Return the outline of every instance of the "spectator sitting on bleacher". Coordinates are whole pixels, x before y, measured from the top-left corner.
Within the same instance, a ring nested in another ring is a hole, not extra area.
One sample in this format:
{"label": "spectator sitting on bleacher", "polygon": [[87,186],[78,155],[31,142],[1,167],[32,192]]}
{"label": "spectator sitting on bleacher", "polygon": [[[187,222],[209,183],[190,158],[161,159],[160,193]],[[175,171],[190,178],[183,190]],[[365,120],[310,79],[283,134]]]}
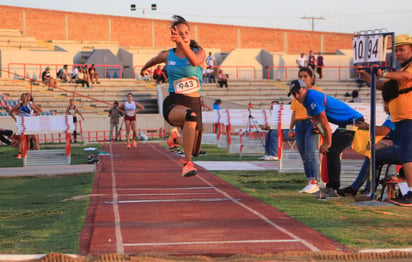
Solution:
{"label": "spectator sitting on bleacher", "polygon": [[85,79],[89,84],[90,87],[92,87],[91,75],[90,74],[88,70],[88,66],[86,65],[83,66],[83,71],[85,78]]}
{"label": "spectator sitting on bleacher", "polygon": [[363,102],[362,98],[359,97],[359,91],[357,90],[353,90],[351,96],[352,96],[352,100],[348,101],[351,103],[361,103]]}
{"label": "spectator sitting on bleacher", "polygon": [[223,70],[219,70],[218,77],[218,81],[220,88],[223,88],[224,85],[227,89],[228,87],[228,82],[227,84],[228,75],[223,73]]}
{"label": "spectator sitting on bleacher", "polygon": [[50,87],[55,87],[56,85],[56,81],[52,76],[51,78],[50,68],[48,67],[46,67],[42,74],[42,82]]}
{"label": "spectator sitting on bleacher", "polygon": [[[393,145],[389,146],[385,146],[376,150],[376,158],[375,160],[377,168],[382,162],[397,164],[401,164],[400,152],[399,147],[399,139],[395,130],[395,124],[391,121],[389,113],[389,102],[385,101],[384,104],[384,110],[388,115],[385,121],[381,126],[377,126],[375,130],[377,136],[384,137],[388,136],[391,141],[392,139]],[[357,177],[351,185],[347,187],[337,190],[337,194],[340,196],[355,196],[363,184],[369,177],[370,160],[367,156],[365,159]],[[365,123],[358,128],[360,129],[369,130],[369,125]],[[369,193],[369,187],[367,184],[365,187],[365,192]]]}
{"label": "spectator sitting on bleacher", "polygon": [[146,70],[142,76],[141,74],[141,80],[147,81],[151,81],[152,79],[152,68],[150,68]]}
{"label": "spectator sitting on bleacher", "polygon": [[167,80],[167,76],[165,75],[163,70],[162,69],[161,65],[158,65],[156,69],[154,70],[153,75],[153,79],[156,80],[157,83],[165,83]]}
{"label": "spectator sitting on bleacher", "polygon": [[[88,71],[90,78],[91,84],[97,83],[95,84],[100,84],[100,82],[98,80],[98,75],[99,75],[95,67],[95,64],[93,64],[89,67]],[[94,79],[95,81],[95,82],[93,81]]]}
{"label": "spectator sitting on bleacher", "polygon": [[60,69],[57,74],[57,78],[61,79],[65,83],[71,83],[71,77],[69,72],[68,71],[68,65],[64,65],[63,68]]}
{"label": "spectator sitting on bleacher", "polygon": [[207,82],[210,83],[214,83],[216,82],[215,75],[214,76],[215,72],[210,65],[209,68],[208,66],[206,70]]}
{"label": "spectator sitting on bleacher", "polygon": [[71,73],[71,78],[72,82],[76,82],[75,81],[79,72],[79,67],[74,67],[73,71]]}
{"label": "spectator sitting on bleacher", "polygon": [[75,83],[79,83],[83,85],[82,86],[84,89],[86,84],[87,88],[91,87],[89,86],[89,82],[87,80],[87,74],[86,76],[85,71],[81,66],[78,70],[78,74],[77,72]]}
{"label": "spectator sitting on bleacher", "polygon": [[[310,194],[319,191],[318,180],[319,174],[319,165],[316,154],[316,150],[318,145],[318,139],[319,137],[313,124],[310,117],[308,116],[306,108],[295,98],[293,98],[290,108],[292,112],[289,130],[288,134],[290,138],[296,138],[297,147],[302,160],[307,181],[307,185],[301,190],[298,192],[304,193],[308,193]],[[311,89],[317,90],[323,93],[322,89],[314,85],[314,73],[309,67],[303,67],[298,71],[298,76],[306,85],[308,90]],[[292,130],[295,126],[295,131]]]}

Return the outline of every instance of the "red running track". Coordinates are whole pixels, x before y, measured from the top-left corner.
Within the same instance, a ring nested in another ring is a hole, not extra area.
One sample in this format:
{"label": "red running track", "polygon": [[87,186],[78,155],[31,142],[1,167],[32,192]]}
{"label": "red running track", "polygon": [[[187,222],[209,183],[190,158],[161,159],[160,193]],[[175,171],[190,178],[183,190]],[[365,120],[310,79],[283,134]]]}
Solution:
{"label": "red running track", "polygon": [[127,150],[124,144],[110,144],[103,147],[111,156],[101,156],[94,184],[93,192],[85,226],[80,237],[80,254],[85,255],[99,255],[107,253],[129,254],[130,255],[151,252],[173,255],[198,255],[221,256],[237,254],[261,254],[291,251],[344,251],[345,247],[272,207],[245,193],[203,169],[199,168],[198,176],[188,178],[180,177],[181,167],[177,156],[155,144],[139,144],[138,149]]}

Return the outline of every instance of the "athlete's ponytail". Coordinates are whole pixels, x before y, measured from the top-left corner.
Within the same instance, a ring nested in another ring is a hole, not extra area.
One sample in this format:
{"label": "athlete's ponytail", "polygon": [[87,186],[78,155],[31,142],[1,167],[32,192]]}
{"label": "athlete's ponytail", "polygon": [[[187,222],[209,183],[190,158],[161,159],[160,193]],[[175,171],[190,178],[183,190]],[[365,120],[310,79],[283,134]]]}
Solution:
{"label": "athlete's ponytail", "polygon": [[174,21],[172,23],[171,28],[173,28],[178,25],[183,24],[185,24],[189,29],[190,31],[190,27],[187,21],[182,17],[178,15],[173,15],[172,18]]}

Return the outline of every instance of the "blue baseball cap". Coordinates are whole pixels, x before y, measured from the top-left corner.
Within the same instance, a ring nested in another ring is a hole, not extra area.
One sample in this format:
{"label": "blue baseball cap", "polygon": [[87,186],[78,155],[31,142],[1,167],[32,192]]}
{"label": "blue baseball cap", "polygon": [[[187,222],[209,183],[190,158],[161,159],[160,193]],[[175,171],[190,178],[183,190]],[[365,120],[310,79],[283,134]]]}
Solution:
{"label": "blue baseball cap", "polygon": [[296,93],[302,88],[307,87],[306,83],[303,81],[299,79],[295,80],[293,80],[290,84],[290,90],[288,94],[289,97],[291,94],[295,94]]}

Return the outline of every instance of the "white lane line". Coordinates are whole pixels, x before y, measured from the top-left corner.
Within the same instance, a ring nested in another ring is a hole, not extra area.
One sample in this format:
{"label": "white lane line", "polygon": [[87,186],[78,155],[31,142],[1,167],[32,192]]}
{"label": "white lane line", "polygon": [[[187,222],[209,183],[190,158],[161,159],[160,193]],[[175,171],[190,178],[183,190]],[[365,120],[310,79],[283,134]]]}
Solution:
{"label": "white lane line", "polygon": [[137,190],[142,191],[151,190],[155,191],[156,190],[160,190],[164,191],[171,190],[196,190],[211,189],[215,189],[212,187],[183,187],[169,188],[166,187],[162,188],[118,188],[117,191],[126,191]]}
{"label": "white lane line", "polygon": [[[278,225],[272,221],[262,214],[250,207],[244,204],[239,201],[232,201],[235,203],[244,208],[250,212],[254,214],[260,218],[265,222],[280,231],[286,234],[292,238],[293,239],[300,242],[312,251],[320,251],[318,248],[307,241],[301,238],[289,231]],[[220,193],[227,198],[231,199],[235,199],[234,198],[224,191],[216,187],[211,183],[199,175],[197,175],[198,178],[211,187],[213,187],[216,191]],[[166,154],[162,151],[158,150],[155,146],[151,145],[153,149],[154,149],[163,155],[175,162],[179,163],[179,162],[167,154]]]}
{"label": "white lane line", "polygon": [[126,243],[123,245],[127,247],[138,246],[163,246],[182,245],[197,245],[218,244],[242,244],[247,243],[245,244],[252,243],[281,243],[300,242],[297,240],[236,240],[232,241],[210,241],[190,242],[180,242],[160,243]]}
{"label": "white lane line", "polygon": [[[272,221],[262,214],[246,205],[238,201],[232,201],[235,203],[239,205],[257,216],[270,225],[282,232],[290,236],[291,238],[300,242],[307,247],[312,251],[316,251],[314,252],[320,251],[318,248],[307,241],[301,238],[289,231],[278,225]],[[229,194],[215,187],[216,191],[229,198],[232,198]],[[208,181],[201,176],[197,176],[207,184],[214,186]]]}
{"label": "white lane line", "polygon": [[113,206],[113,210],[115,219],[115,229],[116,245],[116,249],[118,254],[124,254],[124,250],[123,241],[120,225],[120,217],[118,205],[117,206],[118,197],[116,189],[116,183],[115,172],[114,168],[113,159],[112,145],[110,142],[110,162],[111,168],[112,186],[113,202],[114,202]]}
{"label": "white lane line", "polygon": [[207,198],[203,199],[163,199],[155,200],[157,199],[151,200],[120,200],[116,202],[115,201],[109,202],[111,201],[106,201],[103,203],[108,204],[118,204],[137,203],[152,203],[171,202],[209,202],[228,201],[239,201],[239,199],[223,198]]}

